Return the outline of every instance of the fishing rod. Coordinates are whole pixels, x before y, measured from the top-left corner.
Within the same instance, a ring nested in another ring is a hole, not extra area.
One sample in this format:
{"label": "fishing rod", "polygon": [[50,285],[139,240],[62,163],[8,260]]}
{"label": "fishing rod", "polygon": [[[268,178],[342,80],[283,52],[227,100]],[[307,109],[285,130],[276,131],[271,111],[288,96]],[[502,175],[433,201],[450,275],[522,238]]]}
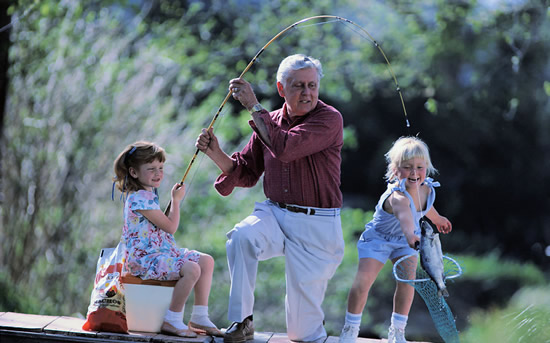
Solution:
{"label": "fishing rod", "polygon": [[[317,16],[307,17],[292,24],[285,28],[268,41],[256,54],[251,60],[239,76],[240,79],[246,74],[259,57],[271,44],[288,31],[306,22],[317,19],[332,19],[347,24],[351,25],[355,28],[366,34],[370,40],[378,49],[384,58],[390,73],[394,81],[401,102],[405,117],[406,127],[409,128],[410,124],[401,90],[388,58],[379,43],[371,36],[369,32],[359,25],[348,19],[342,17],[331,15],[319,15]],[[227,101],[228,101],[232,93],[230,90],[217,110],[217,111],[210,123],[207,130],[210,130],[214,125]],[[200,151],[197,148],[181,180],[180,184],[183,184]]]}

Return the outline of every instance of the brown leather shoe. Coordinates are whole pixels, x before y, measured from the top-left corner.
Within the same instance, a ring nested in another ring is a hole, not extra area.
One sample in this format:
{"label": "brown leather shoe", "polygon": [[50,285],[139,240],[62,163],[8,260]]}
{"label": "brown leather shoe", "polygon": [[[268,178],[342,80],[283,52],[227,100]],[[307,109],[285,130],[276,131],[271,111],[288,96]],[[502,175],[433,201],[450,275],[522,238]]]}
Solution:
{"label": "brown leather shoe", "polygon": [[231,324],[231,325],[226,331],[224,335],[224,343],[242,343],[248,340],[254,340],[254,329],[253,322],[251,317],[246,317],[242,323],[235,322]]}

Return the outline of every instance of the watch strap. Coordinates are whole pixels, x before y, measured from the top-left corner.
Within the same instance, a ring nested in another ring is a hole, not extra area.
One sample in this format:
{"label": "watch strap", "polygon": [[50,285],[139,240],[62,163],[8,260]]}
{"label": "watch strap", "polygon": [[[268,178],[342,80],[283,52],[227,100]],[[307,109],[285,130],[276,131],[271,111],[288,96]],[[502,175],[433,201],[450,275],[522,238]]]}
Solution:
{"label": "watch strap", "polygon": [[251,113],[262,111],[264,109],[262,105],[258,103],[254,105],[250,110]]}

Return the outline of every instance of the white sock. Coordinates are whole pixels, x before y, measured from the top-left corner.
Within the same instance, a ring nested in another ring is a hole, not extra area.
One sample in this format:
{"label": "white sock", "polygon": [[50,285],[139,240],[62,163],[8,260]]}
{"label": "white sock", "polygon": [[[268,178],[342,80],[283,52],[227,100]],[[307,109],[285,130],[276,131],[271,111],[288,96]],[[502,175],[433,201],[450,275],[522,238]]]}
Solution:
{"label": "white sock", "polygon": [[403,315],[393,312],[392,311],[391,324],[395,329],[404,330],[407,324],[408,316]]}
{"label": "white sock", "polygon": [[193,308],[190,321],[196,324],[201,325],[207,327],[216,327],[216,325],[212,323],[210,319],[209,320],[208,310],[208,306],[200,305],[194,305]]}
{"label": "white sock", "polygon": [[171,311],[168,309],[165,315],[164,320],[165,321],[173,326],[179,330],[187,330],[188,328],[183,322],[183,317],[184,311],[179,312],[175,312]]}
{"label": "white sock", "polygon": [[359,327],[361,322],[362,314],[363,313],[355,314],[351,313],[347,311],[346,310],[345,323],[347,325],[349,325]]}

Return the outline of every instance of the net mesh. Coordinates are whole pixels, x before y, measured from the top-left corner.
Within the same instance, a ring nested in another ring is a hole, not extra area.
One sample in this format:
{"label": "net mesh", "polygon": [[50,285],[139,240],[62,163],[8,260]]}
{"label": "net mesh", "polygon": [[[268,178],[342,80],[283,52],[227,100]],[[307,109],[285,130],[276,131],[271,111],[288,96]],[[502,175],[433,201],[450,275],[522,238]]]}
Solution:
{"label": "net mesh", "polygon": [[[414,287],[426,304],[435,326],[439,334],[446,343],[460,343],[453,314],[443,297],[438,295],[438,290],[435,283],[430,279],[429,275],[425,272],[417,261],[420,257],[417,255],[409,255],[402,258],[396,262],[393,268],[393,274],[397,281],[408,283]],[[444,256],[444,268],[446,280],[460,276],[462,272],[460,265],[452,258]]]}

